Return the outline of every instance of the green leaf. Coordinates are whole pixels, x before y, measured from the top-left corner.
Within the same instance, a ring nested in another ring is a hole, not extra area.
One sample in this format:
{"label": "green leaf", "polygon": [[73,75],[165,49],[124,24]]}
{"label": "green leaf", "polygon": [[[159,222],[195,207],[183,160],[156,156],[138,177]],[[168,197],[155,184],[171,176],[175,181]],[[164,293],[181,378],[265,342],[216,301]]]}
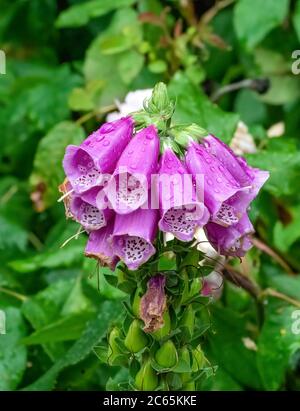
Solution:
{"label": "green leaf", "polygon": [[119,53],[125,51],[129,50],[134,44],[133,44],[131,39],[125,36],[120,36],[118,33],[117,35],[105,36],[101,42],[100,43],[100,48],[101,52],[105,55],[110,55]]}
{"label": "green leaf", "polygon": [[300,335],[292,333],[292,327],[293,319],[292,314],[297,308],[290,306],[282,306],[282,304],[269,302],[266,312],[266,318],[258,342],[258,349],[257,362],[260,375],[265,389],[268,390],[278,390],[284,382],[285,373],[290,359],[293,353],[300,349]]}
{"label": "green leaf", "polygon": [[22,312],[29,322],[30,322],[34,329],[39,329],[54,321],[58,318],[71,291],[74,286],[74,280],[60,280],[50,285],[50,286],[39,292],[24,302],[22,308]]}
{"label": "green leaf", "polygon": [[167,65],[165,61],[163,60],[156,60],[148,65],[148,68],[150,72],[157,73],[162,73],[166,71],[167,69]]}
{"label": "green leaf", "polygon": [[62,318],[39,329],[35,332],[28,336],[22,339],[22,343],[27,345],[40,344],[49,344],[57,342],[73,340],[80,338],[85,327],[87,321],[91,319],[92,313],[90,312],[83,312],[77,314],[69,315]]}
{"label": "green leaf", "polygon": [[288,224],[284,225],[280,221],[276,221],[274,228],[274,244],[278,249],[284,253],[287,252],[290,247],[296,240],[300,238],[300,207],[296,207],[289,210],[291,216],[291,220]]}
{"label": "green leaf", "polygon": [[109,379],[106,385],[106,391],[116,391],[114,390],[121,391],[125,389],[122,389],[122,385],[126,383],[128,384],[129,377],[129,370],[126,368],[121,368],[123,369],[119,370],[115,376]]}
{"label": "green leaf", "polygon": [[[100,34],[91,44],[87,52],[83,70],[87,81],[98,80],[104,81],[103,90],[98,102],[100,106],[113,104],[116,99],[121,100],[129,90],[128,81],[128,76],[124,82],[125,73],[121,77],[120,70],[116,69],[129,51],[120,52],[122,48],[126,49],[140,41],[142,37],[142,30],[137,14],[134,10],[125,8],[116,11],[108,28],[105,32]],[[118,52],[118,54],[108,54],[111,52]],[[114,42],[117,38],[117,44]],[[118,40],[120,43],[118,46]]]}
{"label": "green leaf", "polygon": [[94,104],[93,100],[86,90],[82,88],[74,88],[71,93],[69,97],[68,103],[70,108],[75,111],[81,111],[79,110],[87,111],[91,110],[94,108]]}
{"label": "green leaf", "polygon": [[26,367],[27,351],[25,347],[19,344],[19,340],[25,335],[26,330],[23,318],[19,309],[13,307],[9,307],[4,310],[6,317],[6,334],[0,334],[0,391],[15,390],[20,382]]}
{"label": "green leaf", "polygon": [[285,274],[281,275],[276,275],[272,274],[268,276],[268,285],[276,290],[289,296],[299,301],[300,300],[299,295],[300,297],[300,277],[299,275],[292,277]]}
{"label": "green leaf", "polygon": [[175,113],[173,119],[175,123],[195,123],[207,130],[207,131],[216,135],[225,142],[228,143],[232,138],[238,123],[239,117],[237,114],[225,112],[216,105],[212,103],[204,93],[196,86],[192,83],[181,73],[177,73],[172,80],[168,88],[171,96],[177,98]]}
{"label": "green leaf", "polygon": [[240,41],[245,45],[247,49],[251,50],[264,39],[265,36],[274,28],[282,24],[287,15],[289,6],[289,0],[239,0],[236,4],[234,11],[234,24],[237,35]]}
{"label": "green leaf", "polygon": [[68,100],[69,106],[72,110],[77,111],[88,111],[92,110],[97,109],[99,105],[98,102],[102,92],[103,87],[105,83],[102,79],[98,79],[86,82],[85,88],[74,88],[71,93]]}
{"label": "green leaf", "polygon": [[244,338],[252,338],[247,329],[247,321],[245,317],[236,313],[232,309],[221,307],[214,307],[212,314],[213,329],[216,331],[209,338],[209,345],[215,362],[235,380],[240,385],[254,389],[261,389],[260,379],[256,365],[256,352],[247,348],[244,343]]}
{"label": "green leaf", "polygon": [[294,27],[298,37],[298,41],[300,41],[300,0],[297,0],[297,1],[293,17],[293,21]]}
{"label": "green leaf", "polygon": [[16,222],[10,219],[0,215],[0,249],[4,249],[7,247],[16,247],[23,251],[26,248],[27,240],[27,231]]}
{"label": "green leaf", "polygon": [[41,211],[50,205],[52,205],[59,196],[58,189],[58,185],[61,184],[64,178],[64,172],[62,166],[62,162],[66,146],[70,144],[80,144],[84,138],[84,132],[81,127],[74,123],[65,121],[58,124],[53,128],[49,132],[40,142],[38,146],[34,162],[33,171],[30,177],[30,183],[33,189],[38,191],[40,186],[40,199],[39,197],[37,208]]}
{"label": "green leaf", "polygon": [[80,4],[76,4],[65,10],[60,14],[56,22],[56,26],[59,28],[75,27],[79,27],[84,25],[88,23],[90,19],[102,16],[116,9],[134,4],[137,0],[115,0],[112,2],[106,2],[102,0],[93,0],[89,1],[86,1]]}
{"label": "green leaf", "polygon": [[[91,277],[93,278],[89,278],[89,283],[94,289],[98,291],[99,295],[104,297],[107,299],[117,299],[124,298],[125,294],[118,288],[116,286],[118,279],[115,273],[108,268],[102,267],[98,267],[96,261],[92,259],[86,259],[84,262],[84,272],[90,273],[94,272],[95,274]],[[114,286],[107,281],[109,279],[114,280]],[[98,271],[95,273],[96,266],[97,267],[96,271]]]}
{"label": "green leaf", "polygon": [[298,185],[300,173],[300,153],[273,151],[263,151],[256,155],[248,155],[247,158],[252,166],[267,170],[270,172],[270,177],[263,188],[275,196],[283,197],[298,192]]}
{"label": "green leaf", "polygon": [[241,90],[237,95],[235,102],[235,112],[239,113],[241,117],[242,121],[243,121],[249,126],[255,124],[264,123],[267,113],[266,107],[264,103],[259,99],[254,91],[248,90]]}
{"label": "green leaf", "polygon": [[16,260],[9,262],[9,266],[18,272],[22,273],[26,273],[33,272],[39,269],[44,268],[69,267],[83,260],[83,249],[84,247],[83,242],[77,240],[77,243],[69,244],[63,248],[60,248],[54,251],[47,251],[36,254],[32,257],[24,258],[26,259]]}
{"label": "green leaf", "polygon": [[24,389],[28,391],[51,390],[55,385],[55,383],[60,372],[67,367],[76,364],[86,358],[93,348],[106,333],[108,326],[112,319],[116,319],[121,312],[121,304],[116,306],[115,302],[107,301],[100,305],[98,314],[96,318],[88,323],[85,330],[82,334],[82,337],[77,341],[73,345],[64,356],[59,359],[45,374],[32,384]]}
{"label": "green leaf", "polygon": [[17,248],[20,250],[24,251],[26,247],[29,227],[33,212],[28,194],[27,185],[25,186],[14,177],[7,176],[1,178],[0,189],[0,249],[13,249]]}
{"label": "green leaf", "polygon": [[78,277],[75,282],[74,286],[65,303],[60,314],[64,316],[67,315],[80,313],[86,311],[91,311],[92,309],[92,305],[89,300],[84,294],[82,288],[82,282],[81,277]]}
{"label": "green leaf", "polygon": [[261,73],[267,75],[282,75],[290,72],[291,66],[291,62],[283,55],[276,51],[260,47],[253,51],[255,62],[259,67]]}
{"label": "green leaf", "polygon": [[289,75],[285,75],[283,76],[270,76],[269,78],[271,86],[267,93],[266,93],[259,98],[264,102],[275,105],[280,105],[291,102],[295,101],[296,99],[300,97],[300,80],[297,76]]}
{"label": "green leaf", "polygon": [[137,76],[141,70],[143,66],[144,62],[144,56],[139,53],[136,50],[132,49],[125,54],[120,57],[118,65],[118,70],[121,77],[124,83],[127,84],[131,83]]}
{"label": "green leaf", "polygon": [[205,379],[201,385],[201,390],[208,391],[240,391],[244,389],[227,373],[222,369],[222,368],[218,367],[217,368],[214,375],[209,378]]}

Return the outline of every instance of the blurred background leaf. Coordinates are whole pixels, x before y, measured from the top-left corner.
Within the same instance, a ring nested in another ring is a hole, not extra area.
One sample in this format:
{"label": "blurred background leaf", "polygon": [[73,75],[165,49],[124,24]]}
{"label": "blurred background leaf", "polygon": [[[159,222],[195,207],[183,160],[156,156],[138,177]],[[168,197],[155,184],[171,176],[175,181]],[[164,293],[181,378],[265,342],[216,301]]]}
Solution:
{"label": "blurred background leaf", "polygon": [[60,194],[56,187],[65,179],[61,164],[66,145],[79,143],[102,124],[107,114],[116,111],[129,92],[151,88],[159,81],[167,82],[170,94],[177,102],[174,117],[176,123],[194,122],[236,148],[236,142],[252,166],[270,170],[270,178],[249,212],[256,229],[256,247],[240,262],[233,262],[235,270],[257,285],[258,295],[254,296],[226,280],[221,298],[208,308],[211,315],[198,316],[199,326],[212,322],[211,332],[201,340],[211,365],[211,378],[199,380],[198,388],[202,390],[300,390],[300,358],[299,335],[291,333],[292,313],[299,308],[300,292],[299,274],[300,226],[300,146],[299,139],[300,117],[299,75],[292,74],[293,51],[299,49],[300,29],[300,0],[207,0],[203,1],[121,0],[110,2],[99,0],[30,0],[0,0],[0,49],[6,53],[6,75],[0,75],[0,263],[0,309],[6,313],[7,333],[0,336],[0,390],[87,390],[122,389],[120,383],[128,380],[127,370],[102,365],[92,349],[105,335],[111,324],[118,321],[125,293],[112,286],[118,275],[98,266],[96,260],[83,258],[86,234],[67,242],[78,230],[78,224],[66,220],[63,205],[56,202]]}

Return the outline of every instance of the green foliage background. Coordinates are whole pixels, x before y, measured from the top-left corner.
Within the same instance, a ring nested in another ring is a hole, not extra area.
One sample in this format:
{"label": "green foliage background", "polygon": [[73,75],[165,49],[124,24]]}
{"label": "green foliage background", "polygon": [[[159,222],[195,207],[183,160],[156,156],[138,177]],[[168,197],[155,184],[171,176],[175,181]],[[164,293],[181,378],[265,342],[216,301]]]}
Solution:
{"label": "green foliage background", "polygon": [[[116,320],[122,309],[122,293],[108,284],[100,270],[99,290],[96,262],[83,259],[84,237],[72,241],[62,249],[60,245],[77,231],[76,224],[65,221],[63,206],[57,203],[57,186],[63,179],[61,162],[66,145],[78,143],[104,120],[106,113],[114,109],[116,99],[122,101],[128,91],[153,87],[157,81],[167,81],[171,95],[177,96],[175,119],[181,122],[196,122],[229,143],[240,119],[246,123],[256,142],[258,153],[246,156],[251,164],[270,171],[271,177],[250,212],[260,242],[244,260],[243,269],[260,290],[255,299],[244,289],[226,281],[221,300],[210,307],[212,326],[203,343],[210,362],[218,367],[214,376],[202,382],[202,390],[296,390],[300,388],[300,334],[292,333],[293,313],[300,308],[300,140],[300,76],[292,73],[292,52],[300,48],[300,0],[225,0],[219,1],[105,0],[0,0],[0,48],[6,52],[6,75],[0,75],[0,307],[6,314],[7,333],[0,336],[0,390],[84,390],[102,390],[115,387],[125,371],[101,364],[93,349],[105,334],[112,318]],[[268,78],[270,89],[261,95],[253,89],[245,88],[225,94],[213,103],[214,92],[231,83],[254,78]],[[281,137],[270,139],[266,129],[279,122],[284,122],[285,132]]]}

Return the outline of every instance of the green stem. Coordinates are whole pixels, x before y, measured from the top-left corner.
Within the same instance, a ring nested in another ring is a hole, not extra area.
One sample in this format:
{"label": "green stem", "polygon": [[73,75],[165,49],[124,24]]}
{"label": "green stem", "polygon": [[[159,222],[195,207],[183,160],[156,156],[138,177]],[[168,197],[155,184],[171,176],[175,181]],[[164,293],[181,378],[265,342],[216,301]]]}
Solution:
{"label": "green stem", "polygon": [[23,302],[27,300],[29,298],[26,296],[21,294],[5,288],[4,287],[0,287],[0,294],[1,292],[11,296]]}

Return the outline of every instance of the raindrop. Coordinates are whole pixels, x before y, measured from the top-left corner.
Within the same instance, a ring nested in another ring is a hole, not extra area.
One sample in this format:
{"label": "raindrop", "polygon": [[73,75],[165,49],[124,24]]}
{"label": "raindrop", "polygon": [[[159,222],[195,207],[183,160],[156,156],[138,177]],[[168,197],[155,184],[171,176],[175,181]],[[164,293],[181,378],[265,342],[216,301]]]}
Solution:
{"label": "raindrop", "polygon": [[108,146],[110,144],[109,140],[105,140],[103,143],[103,146]]}
{"label": "raindrop", "polygon": [[112,124],[106,123],[107,124],[102,125],[100,129],[101,132],[104,133],[108,133],[114,130],[114,126]]}
{"label": "raindrop", "polygon": [[98,135],[100,136],[96,137],[96,141],[99,142],[100,142],[104,139],[104,135]]}

